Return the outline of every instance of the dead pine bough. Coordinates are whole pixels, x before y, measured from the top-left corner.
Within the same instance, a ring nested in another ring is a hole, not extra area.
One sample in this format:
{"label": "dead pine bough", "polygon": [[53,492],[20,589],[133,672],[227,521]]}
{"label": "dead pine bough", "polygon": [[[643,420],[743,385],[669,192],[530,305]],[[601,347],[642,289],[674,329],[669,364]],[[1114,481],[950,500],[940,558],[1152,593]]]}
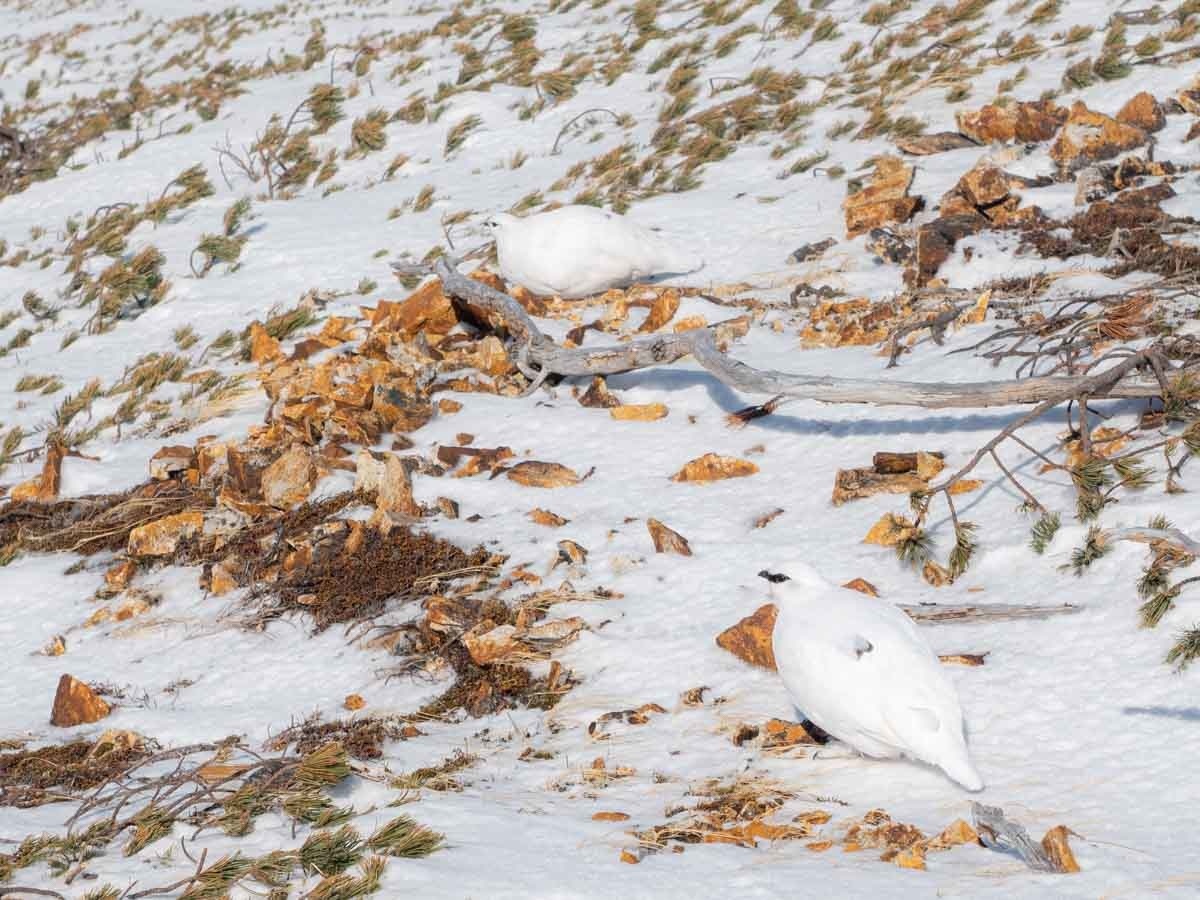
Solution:
{"label": "dead pine bough", "polygon": [[[757,369],[731,357],[722,345],[744,331],[745,323],[731,323],[633,339],[620,344],[588,347],[561,346],[546,335],[520,302],[483,280],[462,275],[453,259],[442,255],[432,266],[393,264],[399,275],[434,274],[448,295],[505,339],[505,349],[534,392],[550,379],[571,376],[600,377],[670,364],[689,356],[723,384],[743,393],[770,395],[769,401],[736,414],[741,422],[772,413],[787,403],[799,400],[943,409],[969,409],[1014,405],[1031,407],[982,445],[963,466],[949,476],[910,495],[914,520],[892,515],[884,543],[935,585],[950,583],[967,569],[976,545],[975,524],[960,519],[952,497],[965,480],[985,459],[993,462],[1024,500],[1024,510],[1041,514],[1032,543],[1038,553],[1057,528],[1057,515],[1033,494],[998,453],[1009,442],[1069,476],[1077,494],[1077,516],[1082,521],[1093,521],[1118,492],[1147,486],[1151,472],[1142,459],[1147,452],[1162,451],[1168,467],[1168,492],[1172,489],[1188,456],[1200,451],[1200,377],[1200,346],[1192,338],[1155,337],[1145,313],[1148,300],[1127,298],[1091,314],[1086,301],[1047,324],[1045,317],[1031,317],[1001,335],[1014,342],[1007,352],[1018,355],[1029,338],[1066,329],[1066,337],[1037,348],[1038,359],[1060,374],[1036,375],[1009,380],[957,383],[925,383],[809,375]],[[1177,430],[1119,454],[1098,442],[1114,437],[1114,429],[1093,428],[1091,404],[1104,399],[1142,400],[1161,408],[1154,422]],[[1021,437],[1021,429],[1066,406],[1071,435],[1066,461],[1055,461]],[[955,543],[945,566],[935,561],[926,525],[934,498],[946,502]],[[1187,648],[1200,645],[1194,632],[1185,632],[1169,660],[1183,667],[1196,655]],[[1102,552],[1096,542],[1076,553],[1072,564],[1078,575]],[[1168,607],[1180,585],[1159,585],[1158,607]]]}
{"label": "dead pine bough", "polygon": [[[336,805],[328,790],[351,778],[377,777],[354,765],[340,743],[330,741],[306,753],[263,754],[233,740],[138,753],[130,764],[104,772],[102,781],[83,794],[74,794],[80,805],[66,821],[66,835],[46,834],[25,838],[12,853],[0,855],[0,881],[8,882],[22,870],[46,863],[52,876],[68,885],[86,871],[87,864],[127,834],[121,853],[131,857],[169,837],[178,837],[180,849],[195,868],[190,874],[162,887],[128,888],[123,894],[109,885],[87,896],[139,898],[183,892],[181,896],[192,898],[225,896],[235,887],[276,897],[297,879],[321,879],[312,887],[311,897],[352,897],[374,892],[391,858],[422,858],[442,848],[444,836],[420,825],[407,815],[396,816],[365,835],[352,823],[367,812]],[[238,851],[210,863],[206,850],[197,857],[188,852],[188,843],[207,830],[218,830],[233,838],[251,833],[258,818],[271,811],[283,816],[308,834],[298,846],[250,857]],[[31,893],[28,889],[5,883],[0,888],[3,896]],[[43,894],[62,897],[57,891],[42,889]]]}

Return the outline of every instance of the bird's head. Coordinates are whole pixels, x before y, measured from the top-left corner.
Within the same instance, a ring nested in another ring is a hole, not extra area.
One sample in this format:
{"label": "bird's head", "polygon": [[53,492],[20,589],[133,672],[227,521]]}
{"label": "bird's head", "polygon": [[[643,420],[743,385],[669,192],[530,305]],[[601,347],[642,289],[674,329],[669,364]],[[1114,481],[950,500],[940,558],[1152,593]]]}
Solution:
{"label": "bird's head", "polygon": [[519,220],[516,216],[506,213],[498,212],[490,215],[484,220],[483,225],[491,234],[496,235]]}
{"label": "bird's head", "polygon": [[799,560],[785,560],[770,565],[757,572],[758,577],[769,583],[769,593],[773,596],[780,594],[788,594],[798,588],[811,590],[815,587],[824,585],[824,580],[810,564]]}

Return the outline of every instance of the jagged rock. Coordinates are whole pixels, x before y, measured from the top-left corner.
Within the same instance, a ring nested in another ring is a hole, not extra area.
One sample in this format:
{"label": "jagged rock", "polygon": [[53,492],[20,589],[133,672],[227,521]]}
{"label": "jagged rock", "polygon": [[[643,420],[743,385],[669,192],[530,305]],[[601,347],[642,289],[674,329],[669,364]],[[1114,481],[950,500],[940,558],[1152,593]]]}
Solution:
{"label": "jagged rock", "polygon": [[174,553],[180,541],[195,536],[201,532],[204,522],[204,515],[200,510],[194,510],[167,516],[131,530],[128,538],[127,551],[130,556],[168,556]]}
{"label": "jagged rock", "polygon": [[989,223],[986,217],[978,213],[966,213],[955,215],[943,216],[920,227],[918,231],[915,264],[909,267],[905,277],[911,285],[921,287],[927,285],[951,254],[957,242],[988,227]]}
{"label": "jagged rock", "polygon": [[1064,171],[1073,171],[1097,161],[1112,158],[1123,152],[1145,144],[1148,139],[1147,133],[1140,128],[1121,123],[1111,117],[1093,111],[1080,101],[1076,101],[1071,108],[1069,117],[1050,149],[1050,155]]}
{"label": "jagged rock", "polygon": [[305,501],[311,492],[317,477],[317,472],[311,451],[300,444],[293,444],[285,453],[263,470],[261,478],[262,495],[267,504],[278,509],[289,509]]}
{"label": "jagged rock", "polygon": [[750,461],[708,453],[685,464],[670,480],[680,482],[705,482],[753,475],[759,471],[758,466]]}
{"label": "jagged rock", "polygon": [[1116,116],[1118,122],[1135,127],[1147,132],[1155,132],[1162,129],[1166,123],[1165,114],[1161,106],[1151,93],[1142,91],[1126,102]]}
{"label": "jagged rock", "polygon": [[390,453],[376,453],[365,448],[360,451],[357,460],[355,490],[375,494],[377,510],[387,514],[394,514],[410,518],[421,518],[423,511],[413,496],[411,475],[401,459]]}
{"label": "jagged rock", "polygon": [[939,132],[934,133],[896,139],[896,147],[906,154],[919,156],[932,155],[952,150],[978,146],[972,139],[956,132]]}
{"label": "jagged rock", "polygon": [[478,665],[488,665],[505,660],[524,651],[524,649],[515,637],[517,629],[511,625],[496,626],[494,622],[486,620],[462,635],[461,641],[468,651],[473,661]]}
{"label": "jagged rock", "polygon": [[670,553],[685,556],[691,556],[692,552],[688,540],[655,518],[650,518],[647,522],[647,526],[653,541],[656,553]]}
{"label": "jagged rock", "polygon": [[627,421],[653,421],[666,417],[669,411],[665,404],[659,403],[652,403],[648,404],[633,404],[610,407],[610,414],[613,419]]}
{"label": "jagged rock", "polygon": [[974,111],[959,112],[956,117],[959,130],[963,135],[980,144],[1017,141],[1023,143],[1034,143],[1050,140],[1067,118],[1067,111],[1050,101],[1016,102],[1005,106],[990,104]]}
{"label": "jagged rock", "polygon": [[773,604],[766,604],[717,636],[716,643],[740,659],[752,665],[774,670],[776,665],[773,649],[772,636],[778,608]]}
{"label": "jagged rock", "polygon": [[195,463],[196,456],[192,448],[184,446],[166,446],[159,449],[151,458],[149,464],[149,473],[151,478],[160,481],[166,480],[191,468]]}
{"label": "jagged rock", "polygon": [[63,728],[93,723],[110,715],[111,707],[93,691],[91,687],[68,674],[63,674],[60,679],[54,700],[50,721],[52,725]]}
{"label": "jagged rock", "polygon": [[877,159],[870,184],[859,191],[847,197],[843,204],[847,236],[851,238],[889,223],[908,221],[922,206],[921,198],[909,196],[907,192],[914,173],[913,168],[898,157],[882,156]]}

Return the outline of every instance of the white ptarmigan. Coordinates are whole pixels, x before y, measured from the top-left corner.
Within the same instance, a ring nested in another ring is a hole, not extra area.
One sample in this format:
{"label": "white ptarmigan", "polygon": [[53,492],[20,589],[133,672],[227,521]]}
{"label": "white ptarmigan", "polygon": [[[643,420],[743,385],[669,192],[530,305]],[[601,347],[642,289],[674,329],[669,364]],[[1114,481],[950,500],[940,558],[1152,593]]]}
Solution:
{"label": "white ptarmigan", "polygon": [[779,608],[773,634],[773,647],[779,673],[795,706],[814,724],[868,757],[887,758],[905,756],[936,766],[968,791],[979,791],[985,786],[968,753],[959,698],[937,659],[910,618],[896,606],[851,590],[834,587],[805,563],[795,563],[775,572],[758,573],[772,583],[771,593]]}
{"label": "white ptarmigan", "polygon": [[484,223],[495,237],[501,274],[506,281],[514,282],[539,295],[555,295],[567,299],[578,299],[655,276],[693,272],[703,266],[703,259],[674,247],[658,235],[614,213],[586,205],[571,205],[521,218],[505,213],[492,214]]}

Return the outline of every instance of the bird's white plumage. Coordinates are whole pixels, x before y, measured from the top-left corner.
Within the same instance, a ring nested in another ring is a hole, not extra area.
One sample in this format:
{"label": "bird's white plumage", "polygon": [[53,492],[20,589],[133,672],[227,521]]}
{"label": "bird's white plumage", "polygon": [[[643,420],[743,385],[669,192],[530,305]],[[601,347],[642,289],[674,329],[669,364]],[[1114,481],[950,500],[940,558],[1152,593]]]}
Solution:
{"label": "bird's white plumage", "polygon": [[495,214],[485,223],[495,236],[501,274],[506,280],[520,285],[537,294],[558,296],[570,299],[584,297],[659,275],[688,273],[702,267],[703,262],[699,257],[676,248],[657,234],[613,213],[589,206],[572,205],[522,218],[506,214]]}
{"label": "bird's white plumage", "polygon": [[791,579],[772,585],[779,612],[772,637],[778,671],[796,707],[813,723],[867,756],[882,758],[906,756],[941,768],[948,776],[969,790],[980,790],[984,785],[970,758],[965,739],[962,713],[957,693],[943,671],[940,663],[909,617],[893,605],[828,583],[806,564],[791,564],[778,571]]}

